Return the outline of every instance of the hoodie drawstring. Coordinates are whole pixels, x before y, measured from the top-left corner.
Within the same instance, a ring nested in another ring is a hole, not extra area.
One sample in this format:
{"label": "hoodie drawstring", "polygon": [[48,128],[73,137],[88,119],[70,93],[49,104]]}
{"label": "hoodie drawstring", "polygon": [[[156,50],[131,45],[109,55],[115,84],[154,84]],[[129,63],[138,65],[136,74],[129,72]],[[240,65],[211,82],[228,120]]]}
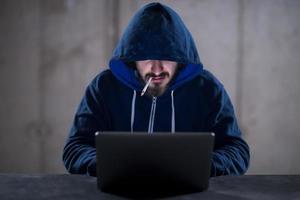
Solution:
{"label": "hoodie drawstring", "polygon": [[172,113],[171,128],[171,133],[175,133],[175,114],[174,99],[174,90],[172,90],[171,93],[172,107]]}
{"label": "hoodie drawstring", "polygon": [[136,91],[134,90],[132,99],[131,110],[131,132],[133,132],[134,119],[135,115],[135,107],[136,95]]}

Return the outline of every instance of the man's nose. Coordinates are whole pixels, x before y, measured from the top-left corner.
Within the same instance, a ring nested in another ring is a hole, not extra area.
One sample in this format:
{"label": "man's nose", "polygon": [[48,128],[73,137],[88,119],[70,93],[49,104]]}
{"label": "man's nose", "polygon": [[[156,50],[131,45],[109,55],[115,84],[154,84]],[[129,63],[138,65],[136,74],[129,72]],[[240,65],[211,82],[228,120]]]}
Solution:
{"label": "man's nose", "polygon": [[162,72],[163,70],[163,66],[161,61],[159,60],[153,60],[151,67],[151,71],[156,74],[158,74]]}

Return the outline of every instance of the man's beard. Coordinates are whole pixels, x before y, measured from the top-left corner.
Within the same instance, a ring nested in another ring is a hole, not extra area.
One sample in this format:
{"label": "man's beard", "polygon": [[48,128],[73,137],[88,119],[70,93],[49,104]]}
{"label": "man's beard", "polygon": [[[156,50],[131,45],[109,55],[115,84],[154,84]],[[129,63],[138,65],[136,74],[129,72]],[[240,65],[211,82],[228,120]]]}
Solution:
{"label": "man's beard", "polygon": [[[152,96],[161,96],[167,88],[168,84],[167,85],[163,85],[151,82],[146,92]],[[167,72],[163,72],[157,75],[151,72],[145,75],[144,82],[148,82],[146,81],[149,80],[150,77],[155,78],[161,78],[166,79],[170,77],[169,73]]]}
{"label": "man's beard", "polygon": [[163,86],[165,87],[156,84],[154,85],[152,85],[148,87],[147,92],[149,94],[155,97],[160,96],[164,93],[168,86],[169,85]]}
{"label": "man's beard", "polygon": [[[178,67],[176,71],[176,72],[166,85],[162,86],[159,84],[151,83],[148,88],[146,94],[150,95],[155,97],[160,96],[164,93],[176,77],[179,71]],[[147,80],[149,80],[150,77],[160,77],[169,78],[170,76],[171,75],[167,72],[163,72],[158,75],[156,75],[153,73],[152,72],[148,73],[143,77],[141,75],[138,71],[135,71],[136,76],[138,76],[138,77],[143,84],[146,84]]]}

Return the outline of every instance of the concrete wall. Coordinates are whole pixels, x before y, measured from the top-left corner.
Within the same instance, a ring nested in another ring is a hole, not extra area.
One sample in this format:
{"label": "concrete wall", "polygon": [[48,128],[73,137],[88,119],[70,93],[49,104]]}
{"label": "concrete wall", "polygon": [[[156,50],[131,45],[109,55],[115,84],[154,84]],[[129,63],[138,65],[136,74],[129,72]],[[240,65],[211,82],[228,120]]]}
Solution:
{"label": "concrete wall", "polygon": [[110,10],[114,9],[113,1],[71,1],[49,0],[43,1],[33,0],[16,2],[7,0],[2,2],[0,9],[1,16],[0,27],[1,31],[0,44],[0,60],[1,64],[0,71],[1,90],[0,119],[0,157],[1,161],[0,172],[65,172],[61,159],[63,144],[68,133],[75,110],[79,103],[86,86],[96,74],[105,68],[107,59],[112,50],[114,37],[111,30],[113,25],[110,14]]}
{"label": "concrete wall", "polygon": [[300,125],[299,121],[300,117],[300,83],[299,79],[300,71],[300,1],[294,0],[261,1],[257,0],[255,1],[245,1],[244,26],[244,52],[242,82],[241,100],[242,125],[245,131],[248,141],[251,145],[253,158],[250,172],[255,173],[300,173],[299,147],[300,143]]}
{"label": "concrete wall", "polygon": [[[114,46],[135,10],[150,1],[122,0],[83,1],[75,0],[45,0],[11,1],[7,0],[2,2],[0,9],[0,166],[0,172],[41,172],[58,173],[65,172],[61,160],[61,153],[74,113],[86,86],[97,73],[105,68]],[[300,99],[300,86],[298,77],[300,73],[300,0],[227,0],[226,3],[220,0],[185,1],[175,0],[173,1],[161,1],[175,9],[182,17],[195,39],[202,61],[207,69],[211,71],[223,82],[234,104],[243,133],[251,148],[251,165],[248,174],[300,174],[300,162],[298,158],[300,107],[298,103]]]}

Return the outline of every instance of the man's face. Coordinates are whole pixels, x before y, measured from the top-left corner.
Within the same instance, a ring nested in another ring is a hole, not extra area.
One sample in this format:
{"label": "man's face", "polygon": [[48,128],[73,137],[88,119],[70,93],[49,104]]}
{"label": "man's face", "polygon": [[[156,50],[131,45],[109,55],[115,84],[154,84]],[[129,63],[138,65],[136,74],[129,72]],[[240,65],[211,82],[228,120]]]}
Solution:
{"label": "man's face", "polygon": [[153,78],[152,79],[150,84],[146,92],[153,96],[159,96],[163,94],[167,88],[169,84],[174,77],[178,69],[178,65],[177,62],[160,60],[144,60],[142,61],[136,61],[136,67],[139,74],[145,85],[147,81],[148,81],[151,76]]}

